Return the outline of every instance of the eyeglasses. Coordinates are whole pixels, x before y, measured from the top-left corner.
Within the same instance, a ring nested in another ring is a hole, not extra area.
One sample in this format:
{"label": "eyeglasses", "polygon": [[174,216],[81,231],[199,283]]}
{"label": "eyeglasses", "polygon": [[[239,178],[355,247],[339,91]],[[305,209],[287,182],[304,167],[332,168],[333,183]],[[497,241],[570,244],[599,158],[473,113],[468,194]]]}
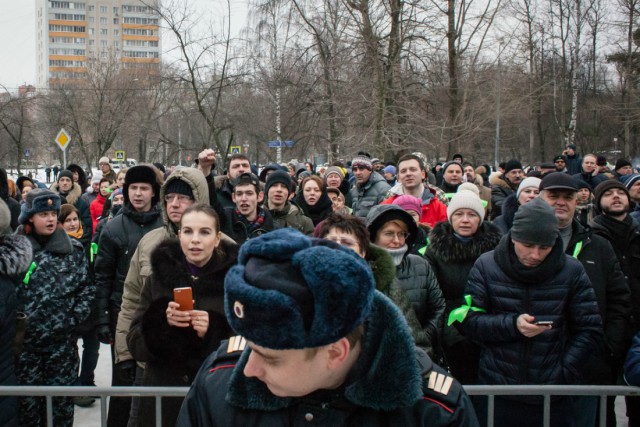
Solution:
{"label": "eyeglasses", "polygon": [[189,196],[180,194],[176,194],[170,193],[172,194],[166,194],[164,197],[165,202],[169,203],[170,202],[177,198],[178,202],[181,203],[186,203],[191,201],[193,199]]}
{"label": "eyeglasses", "polygon": [[410,235],[410,233],[406,232],[400,232],[386,231],[381,233],[384,238],[389,240],[393,240],[396,236],[399,240],[406,240]]}

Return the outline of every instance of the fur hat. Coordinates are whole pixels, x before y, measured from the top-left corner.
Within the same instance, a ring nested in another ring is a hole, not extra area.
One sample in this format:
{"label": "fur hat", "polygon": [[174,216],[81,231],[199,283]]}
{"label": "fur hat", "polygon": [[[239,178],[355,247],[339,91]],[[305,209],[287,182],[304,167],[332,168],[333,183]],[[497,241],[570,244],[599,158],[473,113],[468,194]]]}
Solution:
{"label": "fur hat", "polygon": [[629,202],[631,201],[630,195],[628,190],[626,186],[618,180],[612,179],[608,179],[598,184],[594,190],[594,203],[597,208],[601,210],[600,202],[602,197],[606,191],[616,188],[623,190],[627,197]]}
{"label": "fur hat", "polygon": [[410,195],[401,195],[393,200],[392,204],[400,207],[406,211],[411,211],[416,212],[419,216],[422,212],[422,201],[418,198],[414,196]]}
{"label": "fur hat", "polygon": [[375,289],[374,279],[370,268],[366,262],[352,251],[326,240],[310,238],[291,228],[283,228],[268,233],[246,242],[241,247],[237,264],[225,276],[225,313],[230,326],[236,333],[261,346],[275,350],[313,348],[329,344],[343,338],[363,323],[370,313]]}
{"label": "fur hat", "polygon": [[18,220],[20,224],[26,224],[30,217],[37,213],[51,211],[55,211],[56,215],[59,213],[61,204],[61,199],[59,195],[49,190],[37,188],[28,193],[25,202],[22,206],[21,212]]}
{"label": "fur hat", "polygon": [[515,240],[522,243],[545,246],[553,246],[559,235],[559,230],[558,221],[555,215],[554,209],[549,206],[545,201],[540,198],[535,198],[524,205],[519,207],[515,214],[511,231],[511,237]]}
{"label": "fur hat", "polygon": [[158,181],[158,176],[154,167],[147,165],[136,165],[127,170],[125,177],[125,182],[123,186],[123,192],[125,204],[129,204],[128,187],[134,183],[144,183],[149,184],[152,186],[154,193],[152,200],[152,206],[156,205],[159,199],[160,189],[160,184]]}
{"label": "fur hat", "polygon": [[60,171],[57,180],[57,182],[59,182],[61,178],[65,177],[70,179],[73,183],[73,173],[69,170],[65,169],[65,170]]}
{"label": "fur hat", "polygon": [[289,195],[293,190],[293,184],[292,180],[290,176],[287,172],[280,170],[276,170],[268,175],[265,185],[264,192],[265,196],[268,197],[268,193],[271,186],[276,183],[282,183],[288,190]]}
{"label": "fur hat", "polygon": [[541,179],[536,177],[527,177],[522,181],[518,187],[516,194],[516,198],[520,198],[519,197],[523,189],[530,187],[535,187],[533,188],[539,189],[540,183],[541,183]]}
{"label": "fur hat", "polygon": [[485,209],[480,198],[476,192],[465,189],[458,190],[451,199],[447,208],[447,217],[450,222],[455,211],[464,208],[470,209],[476,212],[480,218],[482,223],[485,216]]}
{"label": "fur hat", "polygon": [[373,167],[372,161],[370,157],[362,153],[358,153],[358,155],[353,158],[351,164],[352,162],[352,168],[358,166],[372,171]]}
{"label": "fur hat", "polygon": [[512,159],[508,161],[507,161],[504,168],[504,172],[505,174],[511,171],[512,170],[518,169],[522,170],[524,168],[523,167],[520,161],[516,159]]}

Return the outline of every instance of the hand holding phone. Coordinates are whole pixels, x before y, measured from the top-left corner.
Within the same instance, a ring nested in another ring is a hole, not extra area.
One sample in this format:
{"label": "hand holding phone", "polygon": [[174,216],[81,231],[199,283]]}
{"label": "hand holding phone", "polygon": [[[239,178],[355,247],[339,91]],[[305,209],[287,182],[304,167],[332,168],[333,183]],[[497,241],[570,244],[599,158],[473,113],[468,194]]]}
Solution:
{"label": "hand holding phone", "polygon": [[190,311],[194,309],[192,290],[192,287],[183,287],[179,288],[174,288],[173,293],[174,291],[174,301],[179,304],[178,310],[183,311]]}
{"label": "hand holding phone", "polygon": [[536,321],[532,322],[536,325],[541,326],[553,326],[554,322],[550,320],[539,320],[541,321]]}

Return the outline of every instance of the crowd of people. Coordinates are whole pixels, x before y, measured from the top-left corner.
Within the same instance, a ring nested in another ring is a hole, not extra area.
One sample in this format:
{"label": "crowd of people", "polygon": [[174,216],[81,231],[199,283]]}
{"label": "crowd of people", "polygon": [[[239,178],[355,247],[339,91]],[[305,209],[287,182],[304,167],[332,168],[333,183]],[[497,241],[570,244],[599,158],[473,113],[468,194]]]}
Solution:
{"label": "crowd of people", "polygon": [[[114,172],[107,157],[99,159],[100,173],[90,177],[78,164],[56,171],[49,187],[28,176],[13,181],[0,171],[0,385],[86,385],[86,397],[53,399],[53,424],[71,427],[75,405],[91,406],[100,342],[111,346],[112,386],[192,386],[186,399],[162,398],[161,423],[168,426],[289,425],[302,421],[325,425],[487,425],[487,398],[467,396],[461,385],[591,385],[640,384],[640,176],[629,161],[619,158],[612,168],[602,156],[580,155],[572,144],[551,162],[527,167],[513,158],[494,171],[489,165],[471,163],[459,154],[430,168],[420,154],[407,154],[386,163],[361,151],[348,162],[315,169],[311,163],[268,164],[259,171],[244,154],[233,154],[225,165],[218,165],[213,150],[202,150],[195,165],[165,171],[161,164],[143,164]],[[494,403],[494,426],[542,426],[543,399],[521,396],[497,396]],[[551,400],[551,426],[595,426],[599,415],[598,396],[563,396]],[[109,427],[153,426],[157,423],[154,398],[110,397],[107,421]],[[47,420],[43,397],[0,397],[0,426],[40,426]],[[640,426],[640,401],[628,396],[626,406],[630,427]],[[617,425],[612,396],[607,403],[607,427]],[[189,301],[177,300],[175,288],[189,289]]]}

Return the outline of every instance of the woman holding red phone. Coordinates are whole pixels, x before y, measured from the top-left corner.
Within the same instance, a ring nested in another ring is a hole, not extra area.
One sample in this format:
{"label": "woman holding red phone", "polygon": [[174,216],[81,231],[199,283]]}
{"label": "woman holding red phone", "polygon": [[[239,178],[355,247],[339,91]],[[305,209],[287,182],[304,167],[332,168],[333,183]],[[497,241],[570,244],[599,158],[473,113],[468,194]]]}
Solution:
{"label": "woman holding red phone", "polygon": [[[210,206],[198,203],[187,208],[182,216],[178,240],[169,240],[161,243],[152,254],[152,272],[144,286],[139,307],[127,337],[127,344],[136,361],[146,362],[143,386],[189,386],[204,359],[219,346],[220,341],[233,335],[224,315],[224,278],[229,268],[236,263],[238,247],[231,239],[223,238],[220,232],[218,215]],[[174,425],[182,402],[182,398],[164,398],[162,406],[162,425]],[[155,399],[142,398],[138,426],[155,426]],[[174,295],[186,294],[188,298],[181,303],[174,301]],[[190,289],[193,309],[188,308]]]}

